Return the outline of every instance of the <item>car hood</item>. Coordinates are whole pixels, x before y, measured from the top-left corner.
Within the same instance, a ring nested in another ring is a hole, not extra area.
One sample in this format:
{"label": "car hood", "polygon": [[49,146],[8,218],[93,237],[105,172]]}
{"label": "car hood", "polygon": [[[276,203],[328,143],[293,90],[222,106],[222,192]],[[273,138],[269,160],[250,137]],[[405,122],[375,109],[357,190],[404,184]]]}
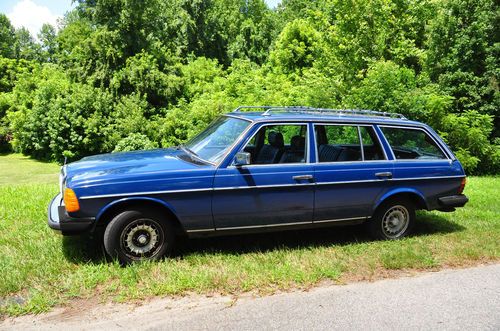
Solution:
{"label": "car hood", "polygon": [[163,174],[171,172],[177,172],[188,171],[196,169],[205,169],[212,166],[191,158],[190,155],[181,149],[174,148],[170,149],[163,149],[103,154],[83,158],[79,161],[74,162],[65,166],[66,182],[67,186],[70,187],[93,182],[105,182],[127,177],[133,177],[142,176],[148,174]]}

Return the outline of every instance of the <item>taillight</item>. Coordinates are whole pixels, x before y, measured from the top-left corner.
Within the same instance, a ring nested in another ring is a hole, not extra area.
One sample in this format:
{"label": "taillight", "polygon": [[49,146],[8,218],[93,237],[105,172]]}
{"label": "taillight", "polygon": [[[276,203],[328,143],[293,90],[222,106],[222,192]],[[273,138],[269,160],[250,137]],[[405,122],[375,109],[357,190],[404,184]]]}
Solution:
{"label": "taillight", "polygon": [[466,181],[466,177],[464,177],[461,182],[458,192],[460,194],[462,194],[464,190],[466,183],[467,179]]}
{"label": "taillight", "polygon": [[72,189],[68,188],[66,188],[64,192],[64,199],[65,207],[67,212],[75,212],[79,210],[80,208],[78,200],[75,193]]}

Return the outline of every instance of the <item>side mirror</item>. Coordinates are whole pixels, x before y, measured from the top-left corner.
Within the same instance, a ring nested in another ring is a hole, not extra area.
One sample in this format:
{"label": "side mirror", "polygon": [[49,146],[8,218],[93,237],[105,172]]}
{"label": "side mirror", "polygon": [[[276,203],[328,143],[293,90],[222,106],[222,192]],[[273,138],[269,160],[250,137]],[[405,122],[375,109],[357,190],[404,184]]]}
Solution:
{"label": "side mirror", "polygon": [[251,154],[247,152],[242,152],[244,151],[236,153],[233,164],[238,167],[246,165],[249,165],[251,162]]}

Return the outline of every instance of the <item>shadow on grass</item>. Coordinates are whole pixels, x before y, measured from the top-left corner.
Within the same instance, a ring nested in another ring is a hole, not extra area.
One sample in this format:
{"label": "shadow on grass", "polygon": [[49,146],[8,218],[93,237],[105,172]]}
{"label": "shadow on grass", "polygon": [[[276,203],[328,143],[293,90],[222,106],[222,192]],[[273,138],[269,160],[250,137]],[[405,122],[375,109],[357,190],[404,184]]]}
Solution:
{"label": "shadow on grass", "polygon": [[[296,249],[301,248],[327,247],[334,245],[340,246],[373,241],[367,233],[363,225],[355,226],[337,226],[326,228],[274,232],[254,234],[228,235],[230,236],[199,238],[193,239],[179,238],[174,256],[181,258],[189,254],[198,253],[206,254],[215,253],[241,254],[255,252],[267,252],[282,248]],[[87,235],[83,236],[63,237],[63,249],[66,259],[76,263],[103,263],[107,261],[102,242],[102,234],[91,236]],[[445,234],[464,230],[464,227],[439,215],[424,212],[418,214],[413,236],[422,236],[436,234]]]}

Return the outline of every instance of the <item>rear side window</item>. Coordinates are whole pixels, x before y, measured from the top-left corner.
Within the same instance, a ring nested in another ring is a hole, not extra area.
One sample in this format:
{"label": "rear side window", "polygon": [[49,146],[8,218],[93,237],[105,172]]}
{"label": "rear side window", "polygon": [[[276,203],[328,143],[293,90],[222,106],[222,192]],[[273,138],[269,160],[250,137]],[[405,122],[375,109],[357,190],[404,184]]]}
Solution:
{"label": "rear side window", "polygon": [[358,126],[354,125],[315,125],[316,140],[319,162],[347,162],[369,160],[379,160],[384,159],[383,153],[375,133],[371,127]]}
{"label": "rear side window", "polygon": [[430,136],[424,130],[417,129],[386,127],[380,127],[390,145],[397,160],[398,159],[404,160],[409,159],[446,159],[446,156]]}

